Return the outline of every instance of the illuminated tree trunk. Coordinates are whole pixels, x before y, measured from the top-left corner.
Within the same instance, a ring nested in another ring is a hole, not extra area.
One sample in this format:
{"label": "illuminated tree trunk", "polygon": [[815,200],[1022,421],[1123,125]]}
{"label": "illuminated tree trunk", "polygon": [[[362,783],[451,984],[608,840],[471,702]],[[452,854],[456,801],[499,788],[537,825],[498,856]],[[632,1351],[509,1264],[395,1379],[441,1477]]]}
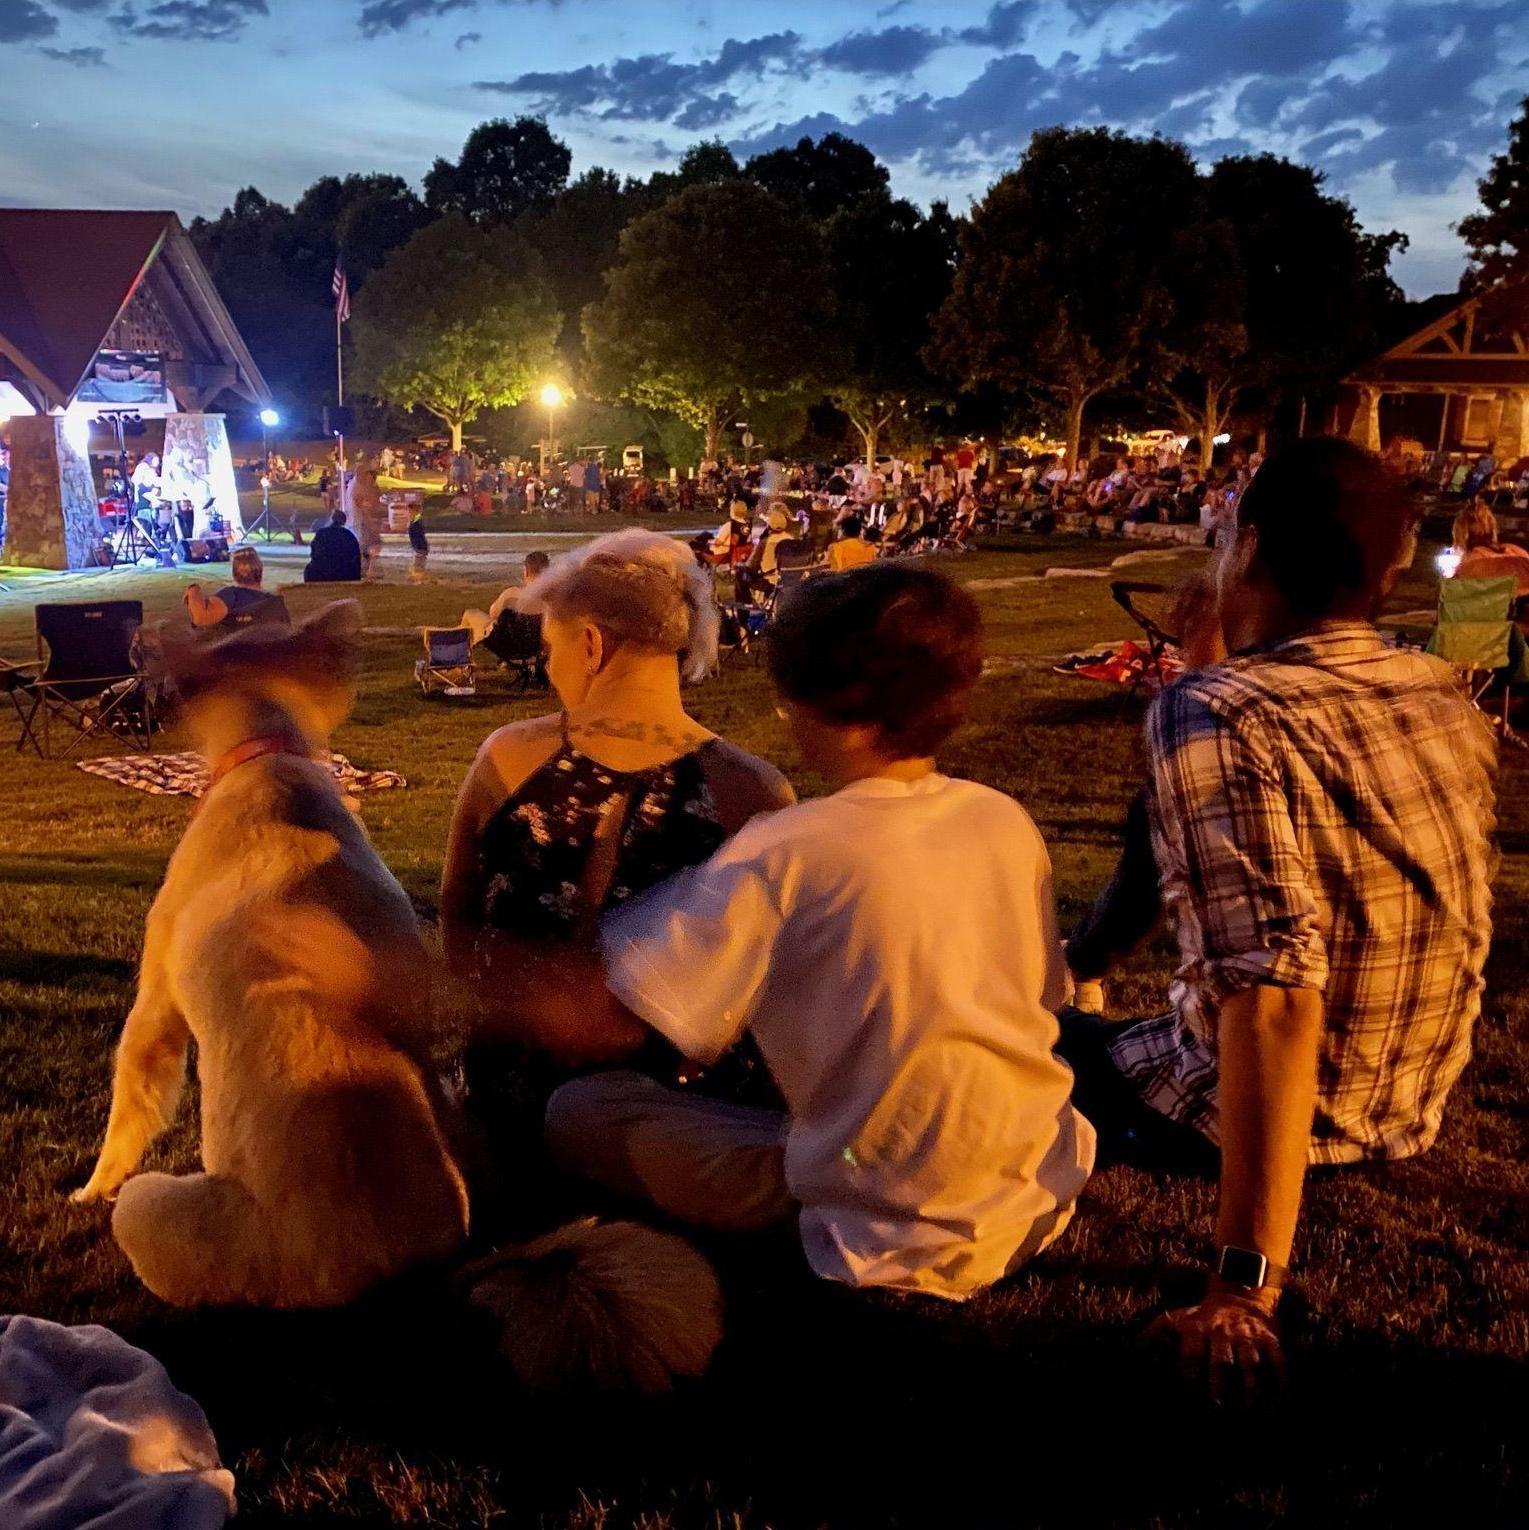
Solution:
{"label": "illuminated tree trunk", "polygon": [[1090,394],[1082,390],[1074,390],[1068,396],[1066,419],[1066,466],[1069,471],[1078,465],[1084,412]]}

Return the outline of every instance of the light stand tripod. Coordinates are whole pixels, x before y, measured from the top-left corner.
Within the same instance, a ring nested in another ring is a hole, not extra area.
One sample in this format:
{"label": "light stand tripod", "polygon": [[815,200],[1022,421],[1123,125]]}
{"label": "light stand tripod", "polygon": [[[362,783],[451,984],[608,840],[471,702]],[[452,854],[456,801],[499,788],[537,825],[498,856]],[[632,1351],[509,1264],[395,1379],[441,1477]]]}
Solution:
{"label": "light stand tripod", "polygon": [[141,418],[137,410],[99,411],[97,418],[109,425],[113,432],[117,458],[118,472],[126,504],[124,523],[114,538],[108,537],[109,568],[115,569],[120,563],[135,566],[146,556],[159,558],[158,543],[138,523],[136,497],[128,469],[125,439],[127,422],[137,423]]}

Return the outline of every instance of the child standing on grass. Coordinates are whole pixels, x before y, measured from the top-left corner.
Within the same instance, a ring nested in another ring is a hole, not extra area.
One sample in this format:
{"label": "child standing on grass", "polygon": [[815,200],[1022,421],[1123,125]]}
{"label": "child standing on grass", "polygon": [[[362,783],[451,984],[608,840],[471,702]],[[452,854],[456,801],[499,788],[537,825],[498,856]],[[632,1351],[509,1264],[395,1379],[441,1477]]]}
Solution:
{"label": "child standing on grass", "polygon": [[408,525],[407,532],[412,552],[411,581],[417,583],[428,582],[427,565],[430,549],[424,523],[422,507],[415,511]]}
{"label": "child standing on grass", "polygon": [[1093,1162],[1094,1132],[1070,1104],[1071,1072],[1052,1053],[1068,982],[1054,916],[1049,859],[1033,821],[1010,797],[936,772],[933,754],[956,728],[983,661],[980,617],[971,597],[933,570],[883,563],[807,582],[781,611],[768,649],[773,678],[803,757],[839,787],[835,794],[757,817],[708,861],[660,885],[604,920],[599,957],[582,973],[566,964],[514,963],[518,991],[493,995],[503,1027],[573,1061],[628,1057],[656,1030],[690,1058],[709,1063],[751,1031],[788,1107],[783,1113],[677,1092],[631,1070],[590,1074],[558,1089],[547,1110],[548,1143],[567,1169],[697,1226],[748,1232],[795,1219],[807,1261],[819,1276],[852,1285],[898,1287],[961,1300],[1016,1268],[1063,1232]]}

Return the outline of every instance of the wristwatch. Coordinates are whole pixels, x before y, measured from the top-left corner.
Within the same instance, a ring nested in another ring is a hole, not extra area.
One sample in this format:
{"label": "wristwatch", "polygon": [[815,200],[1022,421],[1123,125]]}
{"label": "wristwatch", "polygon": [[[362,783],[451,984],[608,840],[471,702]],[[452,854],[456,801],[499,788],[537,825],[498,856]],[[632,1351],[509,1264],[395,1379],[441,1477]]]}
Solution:
{"label": "wristwatch", "polygon": [[1288,1273],[1285,1267],[1274,1265],[1261,1253],[1231,1245],[1222,1245],[1217,1254],[1216,1273],[1225,1282],[1251,1290],[1267,1288],[1277,1289],[1283,1286]]}

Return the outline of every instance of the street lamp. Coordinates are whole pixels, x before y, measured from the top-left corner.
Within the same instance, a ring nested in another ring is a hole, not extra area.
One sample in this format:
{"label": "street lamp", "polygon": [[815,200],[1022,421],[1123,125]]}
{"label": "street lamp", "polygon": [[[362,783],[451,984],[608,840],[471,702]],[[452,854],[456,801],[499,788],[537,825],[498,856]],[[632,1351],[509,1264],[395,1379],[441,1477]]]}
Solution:
{"label": "street lamp", "polygon": [[542,448],[542,457],[539,477],[546,481],[548,459],[552,452],[554,444],[555,411],[564,401],[564,393],[558,385],[550,383],[541,388],[539,396],[541,402],[548,412],[548,422],[547,435]]}

